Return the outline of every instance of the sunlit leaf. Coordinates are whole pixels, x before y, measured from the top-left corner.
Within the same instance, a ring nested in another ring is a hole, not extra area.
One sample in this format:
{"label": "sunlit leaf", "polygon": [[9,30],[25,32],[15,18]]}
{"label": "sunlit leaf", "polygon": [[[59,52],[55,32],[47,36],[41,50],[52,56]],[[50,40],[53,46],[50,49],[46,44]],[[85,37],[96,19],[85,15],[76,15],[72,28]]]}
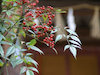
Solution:
{"label": "sunlit leaf", "polygon": [[56,42],[62,39],[62,35],[57,35],[55,41]]}
{"label": "sunlit leaf", "polygon": [[74,57],[75,58],[76,58],[77,52],[76,48],[72,46],[70,46],[70,50]]}
{"label": "sunlit leaf", "polygon": [[66,29],[68,33],[69,32],[71,34],[78,36],[77,33],[69,29]]}
{"label": "sunlit leaf", "polygon": [[29,70],[27,70],[26,73],[26,75],[34,75],[33,71]]}
{"label": "sunlit leaf", "polygon": [[74,36],[70,36],[72,39],[80,43],[81,45],[81,42],[78,37]]}
{"label": "sunlit leaf", "polygon": [[35,68],[33,67],[28,67],[28,69],[32,70],[38,73],[40,72]]}
{"label": "sunlit leaf", "polygon": [[40,54],[44,54],[40,49],[35,46],[33,46],[29,45],[28,47],[35,51],[39,52]]}
{"label": "sunlit leaf", "polygon": [[65,45],[64,50],[64,51],[70,47],[70,45]]}
{"label": "sunlit leaf", "polygon": [[77,42],[73,40],[70,40],[68,41],[72,43],[80,46],[81,45]]}
{"label": "sunlit leaf", "polygon": [[80,46],[74,45],[70,45],[76,48],[82,49]]}

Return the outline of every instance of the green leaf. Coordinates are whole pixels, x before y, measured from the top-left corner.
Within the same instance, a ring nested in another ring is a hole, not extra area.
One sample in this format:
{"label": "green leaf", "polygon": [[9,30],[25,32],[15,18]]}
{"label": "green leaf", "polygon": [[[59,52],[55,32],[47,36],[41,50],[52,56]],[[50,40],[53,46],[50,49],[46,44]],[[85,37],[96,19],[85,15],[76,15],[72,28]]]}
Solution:
{"label": "green leaf", "polygon": [[56,13],[66,13],[66,11],[62,11],[62,9],[58,9],[57,8]]}
{"label": "green leaf", "polygon": [[25,67],[24,65],[22,68],[21,66],[20,74],[25,73],[27,69],[26,65]]}
{"label": "green leaf", "polygon": [[4,64],[2,60],[0,58],[0,66],[1,68]]}
{"label": "green leaf", "polygon": [[70,47],[70,45],[65,45],[64,50],[64,51]]}
{"label": "green leaf", "polygon": [[63,9],[58,9],[55,11],[60,13],[62,10]]}
{"label": "green leaf", "polygon": [[60,40],[62,39],[62,35],[57,35],[55,41],[55,43]]}
{"label": "green leaf", "polygon": [[42,14],[44,22],[47,20],[48,16],[47,14],[46,17],[43,15]]}
{"label": "green leaf", "polygon": [[37,42],[35,39],[33,39],[27,44],[30,45],[34,46]]}
{"label": "green leaf", "polygon": [[9,2],[10,1],[17,1],[15,0],[4,0]]}
{"label": "green leaf", "polygon": [[4,56],[4,52],[2,46],[0,44],[0,53],[2,57]]}
{"label": "green leaf", "polygon": [[33,67],[28,67],[28,69],[32,70],[38,73],[40,72],[35,68]]}
{"label": "green leaf", "polygon": [[23,35],[25,38],[26,36],[26,34],[24,30],[22,28],[19,33]]}
{"label": "green leaf", "polygon": [[70,40],[68,41],[72,43],[80,46],[81,45],[77,42],[73,40]]}
{"label": "green leaf", "polygon": [[37,68],[38,63],[33,59],[30,57],[25,57],[26,62],[29,63],[27,62],[33,63]]}
{"label": "green leaf", "polygon": [[26,75],[34,75],[33,71],[29,70],[27,70],[26,73]]}
{"label": "green leaf", "polygon": [[35,46],[33,46],[29,45],[28,47],[35,51],[39,52],[40,54],[44,54],[40,49]]}
{"label": "green leaf", "polygon": [[6,53],[6,57],[7,57],[14,53],[15,51],[15,46],[12,46],[8,48]]}
{"label": "green leaf", "polygon": [[72,39],[80,43],[81,44],[82,44],[78,37],[74,36],[71,36]]}
{"label": "green leaf", "polygon": [[72,46],[70,46],[70,50],[74,57],[75,58],[76,58],[77,52],[76,48]]}

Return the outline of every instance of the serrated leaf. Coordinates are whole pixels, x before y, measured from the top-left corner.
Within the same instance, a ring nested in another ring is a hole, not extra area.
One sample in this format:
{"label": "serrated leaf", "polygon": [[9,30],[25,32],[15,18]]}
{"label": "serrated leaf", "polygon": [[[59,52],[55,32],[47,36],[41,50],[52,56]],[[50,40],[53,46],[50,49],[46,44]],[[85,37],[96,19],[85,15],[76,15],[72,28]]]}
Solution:
{"label": "serrated leaf", "polygon": [[70,45],[65,45],[64,50],[64,51],[70,47]]}
{"label": "serrated leaf", "polygon": [[80,43],[81,44],[82,44],[78,37],[74,36],[70,36],[72,39]]}
{"label": "serrated leaf", "polygon": [[29,70],[27,70],[26,73],[26,75],[34,75],[33,71]]}
{"label": "serrated leaf", "polygon": [[62,35],[57,35],[55,41],[55,43],[60,40],[62,39]]}
{"label": "serrated leaf", "polygon": [[37,68],[38,63],[33,59],[31,57],[27,57],[26,55],[25,59],[27,63],[28,62],[33,63]]}
{"label": "serrated leaf", "polygon": [[38,73],[40,72],[35,68],[33,67],[28,67],[28,69],[32,70]]}
{"label": "serrated leaf", "polygon": [[20,74],[25,73],[27,69],[26,65],[25,67],[24,65],[22,68],[21,66]]}
{"label": "serrated leaf", "polygon": [[14,53],[15,52],[15,48],[16,47],[12,46],[8,48],[6,53],[6,57],[7,57]]}
{"label": "serrated leaf", "polygon": [[80,46],[81,45],[77,42],[73,40],[70,40],[68,41],[72,43]]}
{"label": "serrated leaf", "polygon": [[40,49],[35,46],[33,46],[29,45],[28,47],[35,51],[39,52],[40,54],[44,54]]}
{"label": "serrated leaf", "polygon": [[77,51],[75,47],[71,46],[70,47],[70,51],[73,55],[76,60]]}
{"label": "serrated leaf", "polygon": [[2,46],[0,44],[0,53],[2,57],[4,56],[4,52]]}
{"label": "serrated leaf", "polygon": [[71,34],[78,36],[77,33],[69,29],[66,29],[68,33],[69,32]]}

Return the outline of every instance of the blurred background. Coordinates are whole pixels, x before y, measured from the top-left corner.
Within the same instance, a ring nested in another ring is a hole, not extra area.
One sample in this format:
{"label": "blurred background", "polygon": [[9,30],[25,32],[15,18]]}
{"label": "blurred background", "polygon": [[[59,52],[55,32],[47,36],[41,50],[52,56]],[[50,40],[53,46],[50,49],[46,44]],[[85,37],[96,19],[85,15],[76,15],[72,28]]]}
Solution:
{"label": "blurred background", "polygon": [[[39,46],[42,51],[46,54],[44,55],[40,55],[37,53],[33,53],[35,54],[34,57],[37,61],[39,64],[39,68],[40,74],[38,75],[100,75],[100,0],[40,0],[40,6],[43,5],[47,6],[50,5],[56,8],[60,8],[65,11],[67,12],[65,13],[55,14],[59,17],[54,18],[59,20],[60,21],[55,20],[54,22],[54,26],[55,25],[59,24],[59,22],[61,23],[60,27],[66,26],[68,25],[67,20],[68,19],[67,17],[69,9],[70,7],[73,11],[73,14],[76,25],[76,32],[79,36],[79,37],[82,42],[82,50],[78,50],[78,52],[77,59],[74,59],[74,58],[70,52],[71,51],[67,50],[64,52],[63,53],[64,48],[64,44],[65,45],[68,43],[64,39],[58,42],[57,43],[55,47],[59,53],[57,54],[51,49],[45,45],[44,45],[40,43]],[[65,33],[63,30],[61,33]],[[57,34],[59,34],[58,32]]]}

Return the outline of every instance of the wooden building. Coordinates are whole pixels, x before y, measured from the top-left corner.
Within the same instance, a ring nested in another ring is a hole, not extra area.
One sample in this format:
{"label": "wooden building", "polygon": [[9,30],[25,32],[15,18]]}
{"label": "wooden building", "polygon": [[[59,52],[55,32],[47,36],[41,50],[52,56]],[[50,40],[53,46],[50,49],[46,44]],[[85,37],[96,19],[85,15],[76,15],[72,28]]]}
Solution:
{"label": "wooden building", "polygon": [[[99,35],[93,35],[91,34],[96,34],[95,31],[96,30],[98,30],[98,27],[97,29],[93,29],[97,24],[95,23],[99,23],[99,27],[100,27],[100,1],[98,0],[65,0],[41,0],[40,2],[40,6],[43,5],[47,6],[48,5],[54,6],[56,8],[60,8],[66,11],[68,11],[68,8],[71,7],[72,7],[74,11],[75,21],[77,26],[76,31],[78,34],[82,42],[82,50],[78,50],[78,53],[76,61],[68,49],[65,53],[64,51],[63,53],[64,45],[67,44],[64,40],[57,43],[55,48],[57,49],[58,53],[59,54],[55,54],[55,52],[51,49],[47,47],[46,46],[46,45],[39,44],[40,49],[46,54],[44,55],[39,55],[38,53],[34,52],[33,53],[35,54],[35,58],[39,64],[39,68],[40,74],[38,75],[100,75],[100,39],[100,35],[99,31],[97,34]],[[66,17],[67,13],[63,13],[61,14],[63,18],[66,25],[67,25],[66,21]],[[94,21],[96,22],[91,24],[90,23]],[[96,8],[98,8],[99,9],[97,12]]]}

